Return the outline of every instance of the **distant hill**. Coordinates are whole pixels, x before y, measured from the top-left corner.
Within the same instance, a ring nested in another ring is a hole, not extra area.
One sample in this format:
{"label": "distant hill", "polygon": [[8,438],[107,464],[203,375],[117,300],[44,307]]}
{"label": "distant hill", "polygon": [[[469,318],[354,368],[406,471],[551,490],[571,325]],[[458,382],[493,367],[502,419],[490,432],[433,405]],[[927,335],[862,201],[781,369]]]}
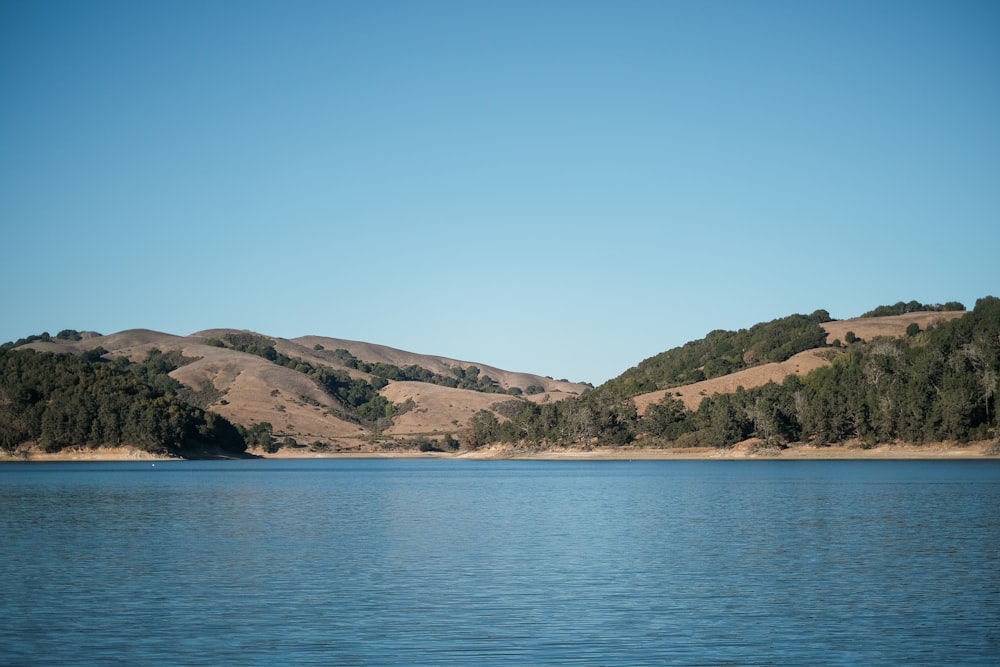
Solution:
{"label": "distant hill", "polygon": [[[859,318],[835,322],[825,311],[789,316],[736,331],[718,331],[645,360],[598,387],[444,357],[420,354],[370,343],[318,336],[285,339],[236,329],[213,329],[182,336],[138,328],[107,335],[66,330],[54,336],[43,334],[0,346],[0,350],[0,442],[8,452],[27,446],[57,448],[81,439],[80,446],[130,446],[130,438],[145,441],[144,450],[187,454],[220,447],[230,452],[247,445],[253,453],[297,450],[302,453],[472,449],[496,443],[507,447],[612,446],[728,447],[751,438],[777,449],[797,441],[815,444],[955,441],[995,438],[1000,371],[1000,300],[985,296],[968,314],[956,302],[940,308],[911,302],[879,307]],[[71,354],[67,357],[19,358],[17,350]],[[134,396],[140,413],[128,407]]]}
{"label": "distant hill", "polygon": [[[836,323],[825,311],[789,316],[736,331],[712,331],[704,338],[653,356],[582,396],[557,403],[505,405],[500,420],[486,412],[473,416],[470,440],[473,446],[500,444],[507,447],[595,446],[694,447],[728,448],[753,441],[747,451],[778,451],[794,444],[821,446],[848,442],[867,448],[885,444],[983,441],[996,438],[1000,368],[1000,299],[984,296],[968,314],[955,302],[942,307],[912,303],[879,308],[860,318]],[[899,315],[878,315],[899,310],[907,311]]]}
{"label": "distant hill", "polygon": [[[819,347],[800,352],[783,361],[761,364],[708,380],[679,385],[673,388],[638,394],[634,398],[640,416],[650,404],[660,401],[669,392],[681,400],[687,409],[696,410],[704,397],[713,395],[734,393],[738,387],[749,389],[765,385],[769,382],[781,383],[787,375],[805,375],[818,367],[827,366],[842,348]],[[902,338],[910,326],[916,324],[922,331],[941,322],[964,316],[966,311],[943,311],[939,312],[917,312],[895,316],[872,316],[825,322],[819,325],[826,333],[824,342],[828,345],[845,341],[849,332],[862,341],[882,337]]]}
{"label": "distant hill", "polygon": [[[169,373],[184,389],[182,396],[196,406],[214,412],[239,425],[270,424],[274,442],[316,447],[322,451],[361,451],[398,446],[433,446],[447,435],[458,436],[474,413],[508,401],[547,402],[577,396],[591,389],[590,385],[497,368],[486,364],[414,353],[374,344],[317,336],[286,339],[232,329],[214,329],[183,336],[137,328],[108,335],[85,332],[31,341],[19,347],[46,352],[82,353],[100,348],[105,359],[124,358],[141,363],[152,350],[179,353],[188,361]],[[349,377],[358,387],[368,385],[394,407],[395,415],[374,422],[361,417],[316,381],[317,371]],[[249,342],[273,348],[275,360],[237,347]],[[386,379],[375,374],[402,374],[409,373],[426,377],[428,381]],[[448,382],[454,387],[431,383]]]}

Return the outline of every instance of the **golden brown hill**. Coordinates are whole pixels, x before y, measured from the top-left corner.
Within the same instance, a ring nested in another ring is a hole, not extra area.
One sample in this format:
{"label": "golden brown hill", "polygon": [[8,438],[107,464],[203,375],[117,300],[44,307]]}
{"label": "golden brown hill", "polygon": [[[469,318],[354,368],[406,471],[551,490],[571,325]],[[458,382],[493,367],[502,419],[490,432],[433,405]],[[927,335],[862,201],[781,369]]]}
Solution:
{"label": "golden brown hill", "polygon": [[[133,361],[142,361],[154,347],[162,352],[176,351],[195,360],[174,370],[170,375],[189,390],[188,399],[245,427],[260,422],[270,423],[277,438],[290,437],[303,444],[322,443],[335,450],[366,450],[373,433],[350,419],[345,409],[305,374],[275,364],[259,356],[211,344],[229,335],[250,333],[231,329],[213,329],[182,336],[137,328],[109,335],[87,334],[79,341],[38,341],[25,346],[42,351],[78,353],[100,347],[108,351],[107,358],[126,357]],[[475,412],[509,400],[556,400],[581,394],[590,387],[527,373],[512,372],[484,364],[413,353],[379,345],[317,336],[307,336],[295,339],[269,338],[278,354],[349,374],[354,378],[372,380],[366,373],[346,367],[334,351],[343,348],[365,363],[384,363],[402,367],[415,365],[445,376],[453,373],[453,369],[475,366],[505,389],[535,387],[539,393],[519,399],[511,395],[464,390],[418,382],[391,382],[379,392],[393,403],[407,408],[381,436],[404,441],[419,437],[439,438],[448,432],[457,436]]]}
{"label": "golden brown hill", "polygon": [[[821,366],[829,364],[837,348],[825,348],[804,351],[783,362],[764,364],[745,369],[731,374],[666,390],[661,390],[636,396],[634,400],[639,414],[643,415],[650,404],[658,402],[669,392],[683,402],[686,408],[696,410],[703,398],[717,394],[733,393],[741,386],[748,389],[764,385],[770,381],[781,383],[789,374],[804,375]],[[827,332],[827,344],[837,340],[844,342],[848,332],[853,332],[859,339],[866,340],[881,336],[902,337],[910,325],[915,323],[923,330],[939,322],[963,316],[966,311],[950,311],[946,312],[920,312],[895,316],[860,318],[828,322],[822,325]]]}

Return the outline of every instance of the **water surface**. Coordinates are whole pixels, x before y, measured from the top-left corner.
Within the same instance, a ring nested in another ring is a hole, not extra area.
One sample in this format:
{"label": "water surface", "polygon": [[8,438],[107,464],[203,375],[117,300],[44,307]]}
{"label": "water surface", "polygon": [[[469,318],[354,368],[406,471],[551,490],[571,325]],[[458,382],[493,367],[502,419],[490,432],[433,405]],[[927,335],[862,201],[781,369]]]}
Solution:
{"label": "water surface", "polygon": [[587,462],[332,459],[292,461],[0,464],[0,664],[270,665],[275,664],[401,665],[926,664],[996,664],[1000,649],[1000,461],[622,461]]}

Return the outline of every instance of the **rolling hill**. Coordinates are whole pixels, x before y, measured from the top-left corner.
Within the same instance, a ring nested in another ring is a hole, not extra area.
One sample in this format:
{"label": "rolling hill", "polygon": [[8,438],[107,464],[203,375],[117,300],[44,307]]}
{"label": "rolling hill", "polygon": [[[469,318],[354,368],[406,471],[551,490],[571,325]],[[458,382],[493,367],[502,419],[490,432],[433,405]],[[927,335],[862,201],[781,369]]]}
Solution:
{"label": "rolling hill", "polygon": [[[180,353],[188,361],[169,374],[185,388],[184,397],[193,404],[219,414],[242,427],[267,422],[275,439],[335,451],[364,451],[401,446],[412,446],[463,431],[472,415],[510,400],[546,402],[577,396],[591,389],[587,384],[557,380],[529,373],[508,371],[485,364],[409,352],[375,344],[316,336],[286,339],[230,329],[210,329],[183,336],[138,328],[107,335],[84,333],[75,340],[52,339],[32,341],[23,347],[46,352],[83,352],[102,347],[106,359],[121,357],[140,363],[152,350]],[[342,373],[356,380],[377,385],[386,382],[378,393],[396,406],[398,413],[387,423],[373,425],[360,420],[307,374],[250,352],[241,351],[223,341],[236,337],[266,340],[277,354],[308,366]],[[478,378],[488,378],[489,392],[416,381],[387,381],[350,365],[352,358],[362,366],[380,364],[398,368],[417,367],[440,379],[476,374]]]}
{"label": "rolling hill", "polygon": [[[717,394],[731,394],[739,387],[749,389],[765,385],[769,382],[781,383],[787,375],[805,375],[817,368],[829,365],[840,348],[815,348],[798,353],[785,361],[763,364],[711,379],[662,390],[640,394],[634,397],[638,413],[642,416],[649,405],[661,400],[666,393],[671,393],[683,402],[687,409],[696,410],[703,398]],[[906,335],[907,328],[914,324],[924,330],[938,323],[966,315],[964,311],[941,311],[937,312],[919,312],[883,317],[865,317],[825,322],[820,325],[827,332],[826,343],[833,344],[837,341],[844,341],[849,331],[862,341],[879,337],[901,338]]]}
{"label": "rolling hill", "polygon": [[[824,310],[811,315],[793,315],[736,331],[711,331],[706,337],[649,358],[598,387],[358,341],[310,335],[286,340],[239,329],[211,329],[183,336],[137,328],[108,335],[66,330],[55,337],[44,334],[3,346],[2,351],[24,348],[40,352],[76,353],[105,381],[131,382],[126,378],[139,376],[154,387],[167,387],[160,414],[176,399],[191,409],[190,428],[220,433],[212,413],[235,424],[254,454],[284,448],[284,455],[313,455],[323,452],[374,453],[426,449],[468,449],[504,442],[506,448],[619,446],[630,442],[644,447],[726,447],[752,436],[777,447],[793,442],[834,443],[859,438],[867,443],[984,437],[994,432],[1000,301],[990,296],[978,301],[974,311],[939,308],[832,321]],[[22,415],[45,410],[45,402],[23,402],[40,391],[22,383],[5,396],[0,390],[0,410],[18,424]],[[80,428],[80,420],[107,403],[107,383],[100,404],[76,391],[77,403],[68,405],[63,397],[61,423]],[[82,432],[89,448],[103,441],[96,421]],[[116,379],[106,376],[124,372],[133,374]]]}

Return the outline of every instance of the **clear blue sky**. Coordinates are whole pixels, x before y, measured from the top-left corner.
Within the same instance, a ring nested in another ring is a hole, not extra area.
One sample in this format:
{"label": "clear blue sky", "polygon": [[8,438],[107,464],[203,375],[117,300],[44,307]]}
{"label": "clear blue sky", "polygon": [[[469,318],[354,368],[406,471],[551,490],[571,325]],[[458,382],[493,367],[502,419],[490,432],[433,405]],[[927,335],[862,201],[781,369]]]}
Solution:
{"label": "clear blue sky", "polygon": [[4,0],[0,5],[0,223],[2,230],[0,341],[69,328],[107,333],[140,326],[182,335],[213,327],[245,328],[276,336],[329,335],[598,384],[654,354],[707,334],[823,307],[841,319],[899,300],[934,303],[1000,294],[1000,3],[992,1],[588,2],[333,2]]}

